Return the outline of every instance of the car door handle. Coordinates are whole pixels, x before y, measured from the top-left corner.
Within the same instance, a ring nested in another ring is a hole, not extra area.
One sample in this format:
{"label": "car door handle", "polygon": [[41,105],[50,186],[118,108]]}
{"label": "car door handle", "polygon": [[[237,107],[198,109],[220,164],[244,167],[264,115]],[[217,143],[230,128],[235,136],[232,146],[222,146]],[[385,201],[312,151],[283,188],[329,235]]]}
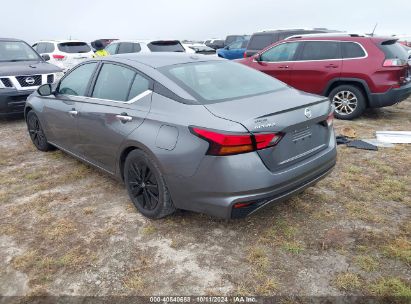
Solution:
{"label": "car door handle", "polygon": [[279,66],[280,69],[287,69],[290,67],[287,65],[283,66]]}
{"label": "car door handle", "polygon": [[72,110],[68,112],[69,114],[69,115],[73,117],[78,115],[78,111],[74,110]]}
{"label": "car door handle", "polygon": [[333,64],[329,64],[329,65],[324,66],[327,68],[338,68],[338,65]]}
{"label": "car door handle", "polygon": [[124,123],[131,121],[132,121],[132,117],[127,115],[127,113],[122,113],[118,115],[116,115],[116,117],[117,119]]}

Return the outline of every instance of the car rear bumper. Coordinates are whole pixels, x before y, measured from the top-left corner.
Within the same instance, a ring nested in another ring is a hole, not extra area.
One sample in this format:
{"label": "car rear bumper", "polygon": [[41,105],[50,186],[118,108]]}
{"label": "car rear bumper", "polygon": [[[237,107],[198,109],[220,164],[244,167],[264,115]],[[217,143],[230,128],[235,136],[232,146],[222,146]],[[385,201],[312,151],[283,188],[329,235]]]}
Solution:
{"label": "car rear bumper", "polygon": [[409,83],[399,88],[391,89],[384,93],[382,93],[370,94],[370,107],[373,108],[384,107],[393,105],[402,101],[406,99],[410,96],[411,96],[411,82],[409,82]]}
{"label": "car rear bumper", "polygon": [[15,114],[20,114],[24,113],[24,109],[27,97],[33,92],[32,90],[18,91],[14,89],[0,89],[0,116],[7,116]]}
{"label": "car rear bumper", "polygon": [[[296,164],[272,173],[263,163],[257,153],[249,153],[236,155],[228,157],[205,157],[194,175],[187,179],[167,177],[167,183],[174,203],[177,208],[199,212],[222,218],[239,218],[244,217],[267,205],[287,198],[314,184],[326,176],[336,164],[336,149],[334,133],[327,148],[312,156]],[[243,208],[233,208],[236,203],[253,203]]]}

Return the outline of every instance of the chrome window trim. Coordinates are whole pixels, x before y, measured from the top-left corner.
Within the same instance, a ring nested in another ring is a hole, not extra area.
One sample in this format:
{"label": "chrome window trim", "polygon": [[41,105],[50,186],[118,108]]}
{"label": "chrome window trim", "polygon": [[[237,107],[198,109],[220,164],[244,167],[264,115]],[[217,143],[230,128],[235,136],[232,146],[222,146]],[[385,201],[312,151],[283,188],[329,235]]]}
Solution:
{"label": "chrome window trim", "polygon": [[99,100],[111,102],[115,103],[126,104],[132,104],[141,99],[147,96],[152,93],[154,92],[148,88],[147,90],[141,93],[128,101],[119,101],[108,99],[99,98],[91,97],[76,95],[60,94],[60,96],[62,96],[74,98],[84,98],[84,102],[86,102],[89,100]]}
{"label": "chrome window trim", "polygon": [[[353,60],[364,59],[368,57],[368,53],[364,47],[359,43],[355,41],[351,41],[331,40],[299,40],[297,41],[285,41],[279,44],[273,46],[268,49],[263,53],[259,54],[261,55],[270,50],[273,48],[285,43],[308,42],[312,41],[319,42],[324,42],[322,41],[331,42],[350,43],[354,43],[359,45],[361,47],[365,54],[365,56],[361,57],[347,58],[333,59],[329,59],[309,60],[304,60],[284,61],[260,61],[258,62],[271,63],[282,63],[303,62],[313,62],[330,61],[351,60]],[[257,62],[254,58],[252,62]]]}

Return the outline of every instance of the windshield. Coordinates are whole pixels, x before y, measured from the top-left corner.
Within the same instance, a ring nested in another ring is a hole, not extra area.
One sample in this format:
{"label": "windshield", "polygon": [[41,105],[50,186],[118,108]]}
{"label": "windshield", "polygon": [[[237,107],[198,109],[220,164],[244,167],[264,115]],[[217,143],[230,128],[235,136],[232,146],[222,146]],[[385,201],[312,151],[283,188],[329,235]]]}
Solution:
{"label": "windshield", "polygon": [[24,61],[38,61],[42,60],[41,58],[29,45],[22,41],[0,41],[0,62]]}
{"label": "windshield", "polygon": [[168,66],[164,67],[160,69],[163,73],[192,95],[205,104],[214,103],[232,99],[245,97],[267,93],[283,88],[285,84],[259,71],[252,69],[241,64],[227,61],[210,61],[206,62],[190,63]]}
{"label": "windshield", "polygon": [[83,42],[69,42],[65,43],[60,43],[58,44],[58,48],[61,52],[70,53],[87,53],[91,51],[91,49],[89,45],[87,43]]}

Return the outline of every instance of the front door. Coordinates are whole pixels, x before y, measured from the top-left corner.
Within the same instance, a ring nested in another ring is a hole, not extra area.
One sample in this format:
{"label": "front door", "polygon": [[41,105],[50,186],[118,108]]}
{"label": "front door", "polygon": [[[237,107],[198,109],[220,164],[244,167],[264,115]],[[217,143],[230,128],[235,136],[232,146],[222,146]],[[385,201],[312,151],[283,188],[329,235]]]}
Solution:
{"label": "front door", "polygon": [[297,51],[298,45],[299,47],[299,42],[285,42],[277,45],[269,49],[262,53],[260,57],[260,61],[253,63],[253,67],[279,80],[289,84],[291,72],[293,68],[294,62],[294,57]]}
{"label": "front door", "polygon": [[133,69],[119,64],[109,63],[104,63],[101,68],[90,97],[84,101],[79,115],[78,122],[81,155],[89,161],[107,171],[114,173],[116,166],[116,157],[118,149],[127,136],[142,124],[150,109],[152,92],[152,82]]}
{"label": "front door", "polygon": [[78,114],[81,109],[82,103],[86,97],[89,84],[97,66],[97,62],[92,62],[81,65],[73,70],[64,77],[59,84],[55,94],[44,98],[44,112],[47,117],[45,129],[47,130],[47,136],[50,142],[60,147],[75,153],[78,151],[78,131],[77,127],[78,121]]}

